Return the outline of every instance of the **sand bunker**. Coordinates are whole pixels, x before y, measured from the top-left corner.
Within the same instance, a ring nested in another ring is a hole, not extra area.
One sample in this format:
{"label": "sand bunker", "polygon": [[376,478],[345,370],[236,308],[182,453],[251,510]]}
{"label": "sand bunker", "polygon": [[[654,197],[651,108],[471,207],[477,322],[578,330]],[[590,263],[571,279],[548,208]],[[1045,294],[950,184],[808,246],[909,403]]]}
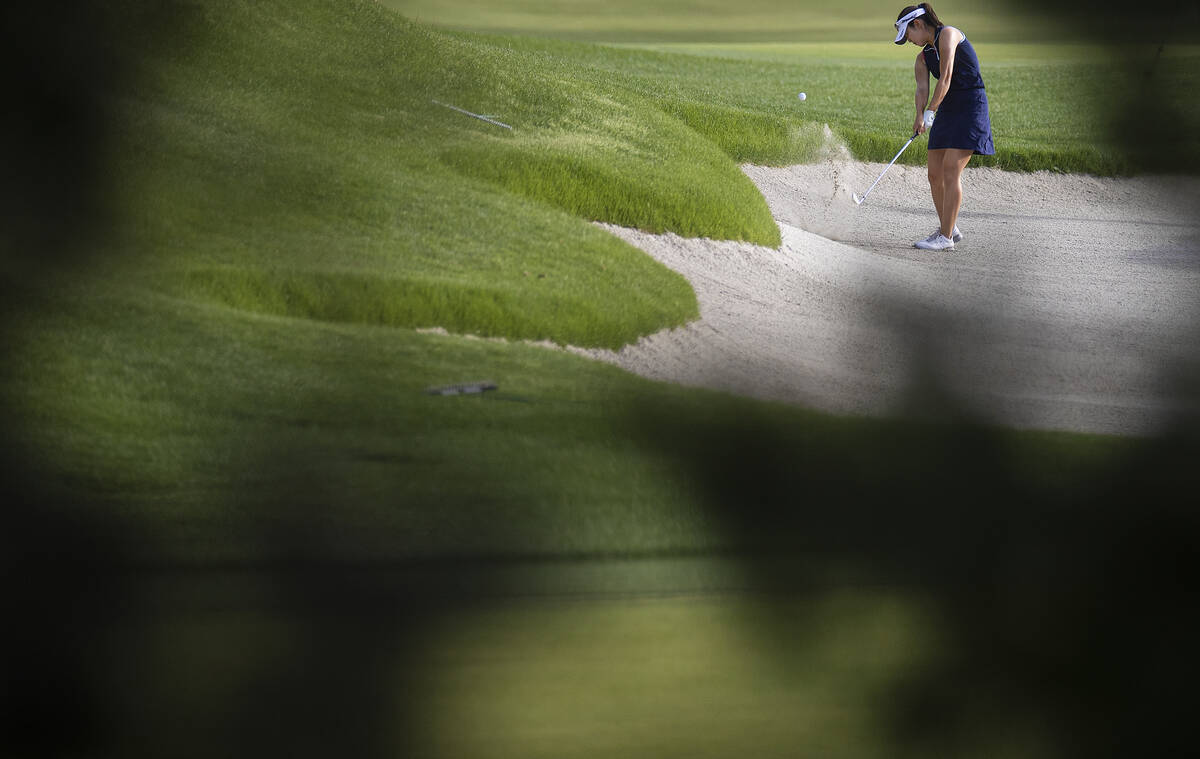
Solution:
{"label": "sand bunker", "polygon": [[863,206],[854,206],[850,193],[866,189],[885,166],[836,159],[788,168],[742,167],[762,191],[783,233],[780,250],[738,243],[653,235],[606,225],[609,230],[690,279],[700,301],[701,319],[685,327],[653,335],[619,351],[580,351],[648,377],[839,412],[869,415],[966,413],[983,420],[1015,426],[1125,434],[1153,434],[1181,414],[1196,413],[1196,398],[1182,378],[1195,377],[1200,350],[1200,222],[1200,178],[1103,179],[1047,173],[1019,174],[968,168],[960,226],[966,238],[954,251],[931,253],[910,247],[937,227],[923,168],[893,167]]}

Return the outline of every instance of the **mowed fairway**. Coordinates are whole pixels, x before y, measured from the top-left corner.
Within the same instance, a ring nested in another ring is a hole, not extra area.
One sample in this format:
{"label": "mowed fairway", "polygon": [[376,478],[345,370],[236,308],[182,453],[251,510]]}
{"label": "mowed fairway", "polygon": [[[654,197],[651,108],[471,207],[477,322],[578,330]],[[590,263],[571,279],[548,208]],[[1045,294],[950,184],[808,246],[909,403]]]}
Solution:
{"label": "mowed fairway", "polygon": [[[1120,603],[1178,589],[1160,563],[1190,551],[1196,443],[1185,425],[1153,440],[987,427],[943,415],[928,421],[842,416],[639,378],[575,350],[616,350],[701,316],[688,280],[592,222],[779,250],[783,239],[772,208],[739,164],[782,166],[822,159],[843,143],[859,161],[889,159],[911,123],[911,52],[873,41],[890,27],[878,4],[856,0],[837,12],[807,1],[782,18],[773,4],[612,4],[558,14],[558,6],[308,0],[192,3],[103,2],[95,55],[123,72],[89,95],[106,127],[96,189],[105,222],[92,230],[61,223],[69,242],[11,252],[2,333],[6,474],[32,492],[5,544],[15,616],[12,668],[31,754],[215,756],[242,750],[292,756],[589,757],[1012,755],[1109,745],[1140,672],[1120,658],[1125,646],[1159,651]],[[1124,72],[1095,47],[1019,44],[1011,18],[978,38],[997,107],[998,167],[1119,174],[1137,169],[1112,140],[1094,93],[1127,86]],[[1161,59],[1167,75],[1195,84],[1196,48],[1176,47]],[[499,388],[481,395],[433,396],[426,388],[488,379]],[[1075,708],[1094,671],[1111,677]],[[961,13],[963,27],[989,20],[976,4]],[[1137,690],[1152,712],[1170,692]],[[1114,718],[1090,732],[1079,729],[1095,714]],[[1195,169],[1196,153],[1180,153],[1178,169]],[[1173,550],[1150,550],[1161,531]]]}
{"label": "mowed fairway", "polygon": [[[476,0],[384,0],[386,4],[416,20],[455,29],[602,42],[709,42],[854,41],[877,40],[890,26],[888,14],[900,9],[878,0],[846,0],[835,11],[809,2],[784,2],[780,0],[750,0],[734,5],[716,0],[661,0],[651,3],[621,0],[601,4],[581,3],[570,0],[506,0],[494,4]],[[1027,35],[1015,15],[1005,15],[979,0],[959,0],[952,4],[961,23],[986,23],[990,34],[1005,38]]]}

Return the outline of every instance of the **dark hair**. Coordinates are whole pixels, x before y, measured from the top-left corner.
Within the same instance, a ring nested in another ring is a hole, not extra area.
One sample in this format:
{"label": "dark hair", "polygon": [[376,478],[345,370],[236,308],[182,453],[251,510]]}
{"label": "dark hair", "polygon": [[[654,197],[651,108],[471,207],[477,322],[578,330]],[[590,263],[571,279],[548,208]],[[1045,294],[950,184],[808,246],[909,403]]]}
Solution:
{"label": "dark hair", "polygon": [[901,11],[897,17],[897,20],[918,8],[922,8],[926,11],[924,15],[913,20],[922,20],[925,24],[930,25],[934,28],[938,28],[944,26],[929,3],[924,2],[917,5],[908,6]]}

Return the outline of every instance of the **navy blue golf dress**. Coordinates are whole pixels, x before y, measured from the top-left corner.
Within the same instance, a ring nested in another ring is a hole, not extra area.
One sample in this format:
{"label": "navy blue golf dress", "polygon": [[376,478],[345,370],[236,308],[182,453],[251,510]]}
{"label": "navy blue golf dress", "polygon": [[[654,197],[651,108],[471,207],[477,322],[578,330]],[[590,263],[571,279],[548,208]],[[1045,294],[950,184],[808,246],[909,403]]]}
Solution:
{"label": "navy blue golf dress", "polygon": [[[976,154],[991,155],[995,153],[991,131],[987,97],[977,55],[965,35],[956,50],[949,89],[939,107],[928,137],[928,149],[970,149]],[[941,68],[937,44],[944,27],[939,27],[935,33],[934,44],[923,48],[924,59],[931,74],[940,80]]]}

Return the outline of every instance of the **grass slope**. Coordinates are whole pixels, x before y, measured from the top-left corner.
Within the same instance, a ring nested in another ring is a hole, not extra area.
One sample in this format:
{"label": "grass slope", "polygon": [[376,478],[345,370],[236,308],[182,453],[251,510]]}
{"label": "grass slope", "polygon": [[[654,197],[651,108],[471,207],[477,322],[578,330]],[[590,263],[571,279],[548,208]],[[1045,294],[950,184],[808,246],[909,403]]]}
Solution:
{"label": "grass slope", "polygon": [[[192,9],[179,36],[192,44],[151,51],[133,48],[114,51],[137,59],[144,76],[135,93],[120,93],[124,136],[116,160],[134,233],[119,243],[153,271],[138,275],[158,289],[263,312],[396,326],[444,326],[452,331],[613,347],[696,316],[695,296],[682,278],[583,221],[597,219],[654,230],[778,244],[778,232],[759,193],[726,154],[646,101],[579,79],[532,56],[429,32],[369,3],[211,4]],[[436,105],[434,98],[501,116],[517,128],[509,132]]]}

